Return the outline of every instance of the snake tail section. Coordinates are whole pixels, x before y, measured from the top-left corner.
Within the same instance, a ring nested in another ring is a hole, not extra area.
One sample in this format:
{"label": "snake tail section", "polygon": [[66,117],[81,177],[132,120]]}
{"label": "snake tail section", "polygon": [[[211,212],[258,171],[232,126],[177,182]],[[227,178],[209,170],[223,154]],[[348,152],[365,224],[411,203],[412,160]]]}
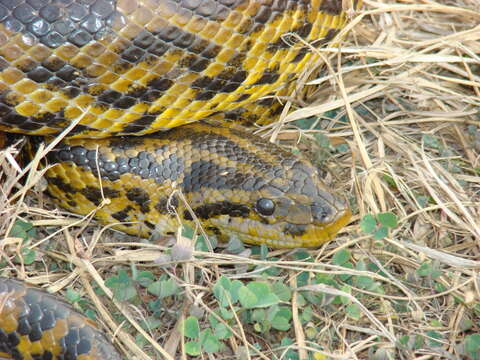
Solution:
{"label": "snake tail section", "polygon": [[122,358],[105,336],[96,326],[94,322],[82,315],[57,297],[18,281],[0,277],[0,357],[20,360],[121,360]]}
{"label": "snake tail section", "polygon": [[[268,111],[268,102],[255,102],[266,94],[275,94],[296,78],[315,54],[309,46],[318,47],[328,42],[342,29],[348,18],[341,0],[87,0],[0,1],[0,128],[6,131],[42,135],[59,133],[75,119],[81,120],[70,135],[78,137],[102,137],[126,134],[140,135],[168,129],[221,113],[234,121],[248,107],[249,121],[263,123],[275,120]],[[358,8],[360,1],[351,0],[353,7]]]}
{"label": "snake tail section", "polygon": [[310,163],[261,138],[234,127],[227,127],[198,122],[163,132],[137,137],[116,137],[101,139],[67,139],[47,155],[49,165],[53,165],[47,172],[48,190],[61,206],[73,212],[85,214],[95,211],[97,219],[104,223],[117,223],[116,228],[130,234],[148,237],[153,233],[172,235],[179,226],[178,219],[190,224],[194,218],[174,190],[180,191],[206,231],[224,241],[235,235],[248,244],[265,244],[274,248],[315,247],[331,239],[350,220],[350,212],[344,200],[336,196],[323,184],[315,167]]}

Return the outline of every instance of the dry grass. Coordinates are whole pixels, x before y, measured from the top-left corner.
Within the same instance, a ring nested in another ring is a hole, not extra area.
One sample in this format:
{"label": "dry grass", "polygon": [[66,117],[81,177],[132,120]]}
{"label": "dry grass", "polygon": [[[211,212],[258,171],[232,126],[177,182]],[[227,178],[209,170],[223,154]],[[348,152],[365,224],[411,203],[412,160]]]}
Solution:
{"label": "dry grass", "polygon": [[[259,271],[252,271],[252,267],[278,267],[282,272],[273,280],[280,280],[295,289],[291,303],[293,329],[290,333],[301,360],[317,344],[323,345],[323,353],[334,359],[370,359],[376,354],[379,359],[461,359],[461,345],[468,334],[480,334],[480,282],[478,276],[480,265],[480,51],[480,4],[477,0],[389,0],[377,1],[364,0],[365,9],[349,26],[350,32],[340,48],[323,49],[319,52],[328,65],[313,79],[298,86],[307,97],[292,102],[293,111],[285,115],[278,124],[262,129],[263,135],[282,139],[308,137],[319,131],[327,134],[333,144],[347,144],[350,151],[333,154],[325,163],[328,169],[327,181],[350,197],[356,214],[354,221],[336,240],[320,249],[308,252],[316,262],[295,261],[290,251],[275,251],[276,261],[262,261],[255,257],[236,256],[218,250],[214,253],[193,252],[191,259],[160,267],[152,261],[164,255],[164,246],[142,242],[119,242],[117,234],[68,216],[48,206],[40,191],[25,200],[26,190],[38,185],[38,172],[30,171],[26,186],[18,182],[22,171],[13,158],[12,150],[0,153],[2,192],[0,196],[0,235],[8,234],[17,219],[26,219],[40,229],[41,236],[28,245],[38,251],[35,264],[27,266],[14,259],[20,245],[19,239],[7,236],[2,243],[3,274],[47,286],[49,291],[57,291],[73,286],[94,304],[101,322],[114,334],[117,345],[138,358],[186,358],[177,326],[183,317],[193,313],[203,315],[210,314],[214,305],[211,286],[222,275],[246,281],[259,278]],[[182,303],[165,303],[164,324],[153,332],[146,332],[138,325],[147,313],[144,304],[125,304],[112,299],[111,290],[104,285],[104,278],[132,265],[160,274],[166,273],[182,287]],[[298,294],[306,290],[331,296],[342,295],[361,308],[362,316],[359,320],[350,319],[341,305],[333,315],[316,306],[313,321],[301,325]],[[350,294],[322,284],[297,286],[297,275],[307,270],[312,274],[345,274],[369,276],[379,283],[383,294],[353,287]],[[228,347],[220,358],[277,359],[282,352],[256,351],[252,345],[255,341],[270,348],[237,318]],[[368,213],[391,212],[398,216],[399,224],[383,241],[376,241],[361,232],[358,220]],[[399,349],[396,345],[401,335],[424,334],[433,331],[441,335],[441,345]],[[377,265],[383,272],[349,270],[332,264],[332,257],[345,248],[351,252],[353,265],[363,262]],[[311,131],[299,130],[294,121],[315,115]],[[434,278],[420,276],[418,270],[426,264],[440,273]],[[121,330],[113,314],[120,313],[131,326],[128,331]],[[149,344],[142,348],[136,345],[133,336],[142,333]],[[92,286],[103,288],[106,296],[98,297]],[[404,303],[408,311],[399,313],[394,305]],[[333,110],[334,117],[321,117]],[[323,130],[314,127],[318,122]]]}

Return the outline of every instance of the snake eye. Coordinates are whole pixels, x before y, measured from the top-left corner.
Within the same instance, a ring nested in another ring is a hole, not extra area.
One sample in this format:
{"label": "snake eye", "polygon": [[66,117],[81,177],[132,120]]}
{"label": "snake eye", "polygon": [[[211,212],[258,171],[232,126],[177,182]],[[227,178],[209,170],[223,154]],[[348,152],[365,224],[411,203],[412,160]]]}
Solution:
{"label": "snake eye", "polygon": [[275,210],[275,205],[274,201],[271,200],[266,198],[262,198],[258,200],[257,201],[256,206],[256,210],[261,214],[259,215],[268,216],[269,216],[273,214]]}

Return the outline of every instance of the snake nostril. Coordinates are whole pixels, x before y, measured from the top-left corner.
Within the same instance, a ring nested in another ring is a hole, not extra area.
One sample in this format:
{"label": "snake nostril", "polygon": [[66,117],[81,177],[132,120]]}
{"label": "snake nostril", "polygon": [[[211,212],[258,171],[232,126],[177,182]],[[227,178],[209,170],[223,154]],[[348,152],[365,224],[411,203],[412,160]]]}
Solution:
{"label": "snake nostril", "polygon": [[325,205],[317,203],[313,203],[311,206],[313,218],[317,221],[321,223],[327,223],[331,221],[334,214],[333,208],[327,205]]}

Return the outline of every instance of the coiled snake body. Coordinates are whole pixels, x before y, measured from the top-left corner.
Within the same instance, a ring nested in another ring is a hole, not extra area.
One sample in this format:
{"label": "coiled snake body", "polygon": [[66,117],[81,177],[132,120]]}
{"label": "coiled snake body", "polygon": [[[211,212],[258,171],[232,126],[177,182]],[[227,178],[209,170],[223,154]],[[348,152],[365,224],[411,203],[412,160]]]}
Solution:
{"label": "coiled snake body", "polygon": [[[55,136],[75,122],[67,138],[47,155],[48,164],[56,164],[46,172],[50,192],[61,206],[83,215],[95,211],[98,219],[130,234],[148,236],[155,232],[172,234],[178,226],[177,219],[188,222],[198,217],[206,231],[223,240],[235,235],[247,243],[283,247],[314,247],[332,238],[349,220],[350,213],[344,201],[331,194],[322,183],[315,168],[309,163],[259,138],[239,130],[236,124],[248,125],[273,121],[279,113],[273,95],[290,95],[292,81],[313,55],[308,46],[318,46],[330,40],[344,25],[347,17],[340,0],[94,0],[87,1],[52,0],[0,1],[0,130],[25,134]],[[27,316],[15,307],[7,321],[0,312],[0,351],[19,359],[75,358],[78,354],[69,353],[69,335],[51,332],[48,339],[41,336],[53,322],[39,322],[35,331],[18,320]],[[34,310],[37,300],[20,284],[4,279],[0,281],[3,294],[21,294],[16,298],[6,297],[6,305],[11,299],[24,299]],[[208,117],[222,118],[224,124],[197,122]],[[180,201],[173,190],[180,190],[187,202]],[[83,349],[94,349],[89,339]],[[82,354],[96,358],[89,350]]]}

